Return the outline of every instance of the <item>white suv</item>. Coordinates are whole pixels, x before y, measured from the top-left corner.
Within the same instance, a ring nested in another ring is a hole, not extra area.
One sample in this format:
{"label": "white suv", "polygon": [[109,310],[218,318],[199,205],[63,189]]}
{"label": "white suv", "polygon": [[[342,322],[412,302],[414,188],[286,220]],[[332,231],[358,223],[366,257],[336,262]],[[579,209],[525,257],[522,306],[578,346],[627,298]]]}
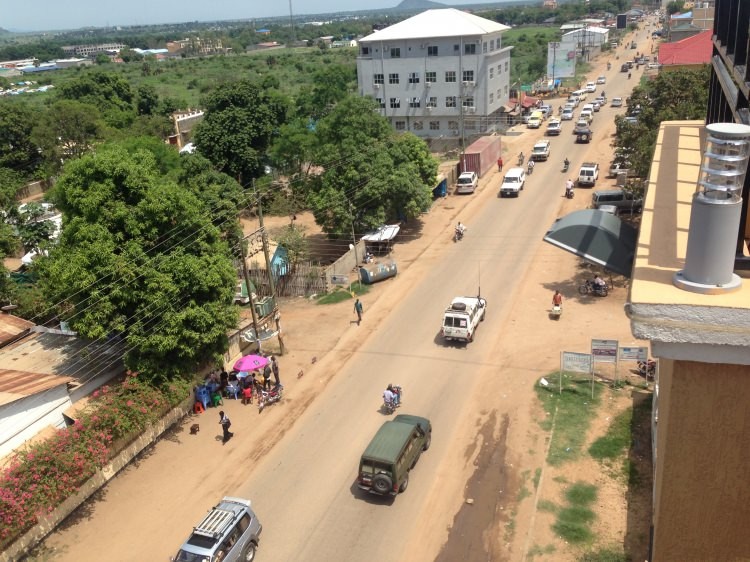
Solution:
{"label": "white suv", "polygon": [[456,193],[472,193],[475,191],[478,184],[478,178],[476,173],[472,171],[461,173],[457,181]]}

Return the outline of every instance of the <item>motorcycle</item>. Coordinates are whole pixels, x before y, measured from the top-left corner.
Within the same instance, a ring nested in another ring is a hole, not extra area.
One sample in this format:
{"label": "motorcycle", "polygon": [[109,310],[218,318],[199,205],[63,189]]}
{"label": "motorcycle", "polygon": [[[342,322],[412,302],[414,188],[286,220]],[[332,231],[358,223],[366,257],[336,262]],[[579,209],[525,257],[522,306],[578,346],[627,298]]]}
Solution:
{"label": "motorcycle", "polygon": [[573,199],[574,197],[574,189],[571,187],[566,187],[564,196],[568,199]]}
{"label": "motorcycle", "polygon": [[525,158],[523,152],[521,152],[518,157],[518,166],[519,166],[523,165]]}
{"label": "motorcycle", "polygon": [[260,391],[258,401],[259,413],[261,413],[266,406],[278,402],[282,399],[283,395],[283,385],[279,384],[269,391],[262,390]]}
{"label": "motorcycle", "polygon": [[550,316],[552,319],[559,320],[562,314],[562,306],[560,305],[553,305],[551,310],[550,312]]}
{"label": "motorcycle", "polygon": [[403,393],[402,388],[396,385],[392,385],[392,391],[396,396],[396,401],[387,401],[384,397],[383,402],[383,409],[384,413],[389,415],[394,413],[396,408],[400,407],[402,401]]}
{"label": "motorcycle", "polygon": [[578,290],[580,295],[593,294],[596,296],[606,297],[608,294],[608,288],[606,284],[602,285],[594,284],[593,281],[587,281],[579,286]]}
{"label": "motorcycle", "polygon": [[527,168],[527,175],[531,175],[533,172],[535,166],[533,161],[529,161]]}
{"label": "motorcycle", "polygon": [[611,63],[608,62],[607,65],[607,70],[611,70]]}
{"label": "motorcycle", "polygon": [[653,380],[655,376],[656,368],[656,361],[649,358],[647,362],[639,361],[638,364],[638,373],[642,376],[648,380]]}
{"label": "motorcycle", "polygon": [[457,242],[463,239],[466,228],[466,227],[461,228],[457,226],[454,230],[454,234],[453,239],[454,242]]}
{"label": "motorcycle", "polygon": [[565,160],[563,164],[562,172],[565,173],[569,170],[569,168],[570,164],[568,160]]}
{"label": "motorcycle", "polygon": [[632,78],[631,77],[631,73],[628,73],[628,79]]}

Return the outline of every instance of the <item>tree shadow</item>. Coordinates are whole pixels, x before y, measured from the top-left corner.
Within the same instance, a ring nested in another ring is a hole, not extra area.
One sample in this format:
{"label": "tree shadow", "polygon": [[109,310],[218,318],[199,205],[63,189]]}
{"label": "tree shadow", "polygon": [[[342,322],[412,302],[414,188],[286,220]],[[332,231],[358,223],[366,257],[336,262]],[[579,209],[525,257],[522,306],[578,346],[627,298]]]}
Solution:
{"label": "tree shadow", "polygon": [[609,297],[602,297],[589,293],[583,295],[579,293],[579,287],[584,284],[587,280],[591,280],[598,274],[605,280],[609,288],[623,287],[627,287],[627,280],[621,276],[615,275],[598,265],[591,264],[583,260],[579,260],[574,277],[568,279],[564,279],[549,283],[543,283],[542,286],[552,294],[557,290],[562,294],[564,299],[569,300],[574,300],[584,305],[596,304],[597,300],[609,298]]}

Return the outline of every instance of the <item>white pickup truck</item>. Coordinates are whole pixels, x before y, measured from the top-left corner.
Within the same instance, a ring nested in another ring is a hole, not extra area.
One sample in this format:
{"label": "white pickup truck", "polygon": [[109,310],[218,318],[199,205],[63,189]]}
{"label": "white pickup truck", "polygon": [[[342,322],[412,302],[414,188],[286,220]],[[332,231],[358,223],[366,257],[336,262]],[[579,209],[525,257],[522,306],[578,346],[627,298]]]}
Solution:
{"label": "white pickup truck", "polygon": [[581,167],[579,173],[577,182],[579,186],[595,186],[599,173],[599,165],[596,163],[588,162],[584,162]]}
{"label": "white pickup truck", "polygon": [[487,303],[485,298],[478,297],[455,297],[444,313],[442,329],[442,335],[445,340],[457,340],[467,342],[472,342],[477,325],[485,318]]}

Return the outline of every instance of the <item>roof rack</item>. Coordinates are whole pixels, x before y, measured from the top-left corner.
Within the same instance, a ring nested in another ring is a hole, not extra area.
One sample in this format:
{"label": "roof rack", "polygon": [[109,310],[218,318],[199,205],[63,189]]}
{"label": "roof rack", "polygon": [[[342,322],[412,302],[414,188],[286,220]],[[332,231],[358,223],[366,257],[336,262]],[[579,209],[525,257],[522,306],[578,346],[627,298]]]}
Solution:
{"label": "roof rack", "polygon": [[236,515],[231,511],[225,510],[217,508],[213,508],[199,525],[194,528],[194,533],[200,535],[215,539],[218,539],[233,520]]}

